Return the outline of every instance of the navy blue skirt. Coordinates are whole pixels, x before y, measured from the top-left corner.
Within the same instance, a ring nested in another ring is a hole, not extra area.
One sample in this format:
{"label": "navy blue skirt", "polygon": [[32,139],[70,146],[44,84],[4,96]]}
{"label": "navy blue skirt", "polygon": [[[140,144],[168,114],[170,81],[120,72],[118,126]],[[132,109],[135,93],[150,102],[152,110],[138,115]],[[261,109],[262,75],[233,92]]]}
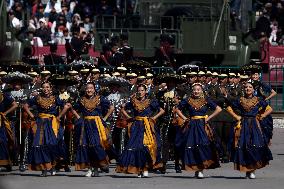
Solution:
{"label": "navy blue skirt", "polygon": [[36,121],[37,124],[32,128],[33,132],[33,140],[31,148],[28,154],[28,160],[29,168],[32,170],[37,170],[50,169],[55,165],[55,161],[59,159],[59,153],[58,142],[55,134],[52,127],[52,119],[48,118],[38,118]]}
{"label": "navy blue skirt", "polygon": [[264,134],[259,123],[257,122],[256,118],[250,117],[252,118],[243,118],[241,122],[241,126],[240,130],[235,130],[233,140],[231,140],[231,145],[232,149],[230,151],[230,158],[231,162],[234,162],[234,169],[244,172],[252,171],[258,169],[262,168],[269,164],[269,161],[273,159],[271,152],[267,145]]}
{"label": "navy blue skirt", "polygon": [[129,129],[130,136],[127,144],[125,149],[120,156],[116,170],[116,172],[121,173],[126,173],[137,174],[146,170],[150,167],[151,167],[151,158],[150,153],[147,147],[143,145],[144,133],[145,129],[143,121],[135,121]]}
{"label": "navy blue skirt", "polygon": [[204,169],[212,169],[220,167],[219,161],[219,157],[216,143],[214,131],[212,129],[209,125],[205,125],[205,119],[195,119],[190,121],[190,123],[185,127],[184,134],[185,139],[184,160],[186,170],[193,171],[200,171]]}
{"label": "navy blue skirt", "polygon": [[75,169],[77,170],[81,170],[86,168],[95,167],[104,167],[108,165],[109,163],[107,154],[100,142],[100,138],[96,123],[94,120],[89,120],[79,119],[75,124],[75,128],[76,138],[75,140],[77,145],[75,159]]}

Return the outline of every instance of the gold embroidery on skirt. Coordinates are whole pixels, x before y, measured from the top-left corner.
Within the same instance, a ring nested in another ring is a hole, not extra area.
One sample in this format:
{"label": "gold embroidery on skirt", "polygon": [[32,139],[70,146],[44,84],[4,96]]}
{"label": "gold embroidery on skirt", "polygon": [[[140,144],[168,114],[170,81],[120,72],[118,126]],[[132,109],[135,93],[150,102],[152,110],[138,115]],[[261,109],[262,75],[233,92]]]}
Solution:
{"label": "gold embroidery on skirt", "polygon": [[43,109],[47,109],[51,108],[51,106],[55,104],[55,96],[51,96],[47,98],[39,96],[37,98],[37,102]]}
{"label": "gold embroidery on skirt", "polygon": [[242,107],[243,107],[246,112],[252,111],[250,110],[257,105],[259,101],[258,98],[258,97],[249,98],[241,97],[240,99],[240,103]]}
{"label": "gold embroidery on skirt", "polygon": [[144,110],[149,107],[150,103],[150,99],[146,99],[146,100],[142,102],[137,99],[138,98],[133,97],[131,100],[134,107],[138,112],[142,112]]}
{"label": "gold embroidery on skirt", "polygon": [[98,94],[96,97],[89,99],[85,97],[83,97],[80,101],[80,102],[88,111],[92,111],[97,107],[100,102],[100,97]]}
{"label": "gold embroidery on skirt", "polygon": [[189,98],[188,100],[188,104],[190,104],[195,110],[199,110],[200,109],[207,104],[207,102],[205,98],[195,98],[197,99],[193,98]]}

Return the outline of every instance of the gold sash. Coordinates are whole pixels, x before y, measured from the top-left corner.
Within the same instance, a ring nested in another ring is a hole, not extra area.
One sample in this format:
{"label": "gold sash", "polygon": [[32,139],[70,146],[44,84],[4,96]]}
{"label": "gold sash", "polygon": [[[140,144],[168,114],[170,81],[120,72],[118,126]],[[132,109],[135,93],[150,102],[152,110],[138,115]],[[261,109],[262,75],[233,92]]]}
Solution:
{"label": "gold sash", "polygon": [[204,119],[208,118],[208,115],[204,115],[206,116],[194,116],[189,118],[192,119],[194,120],[197,119]]}
{"label": "gold sash", "polygon": [[58,132],[59,130],[59,126],[60,124],[55,115],[43,113],[39,113],[39,118],[46,119],[52,119],[52,128],[56,137],[57,137]]}
{"label": "gold sash", "polygon": [[1,129],[2,125],[5,127],[7,134],[8,140],[12,142],[10,143],[13,144],[14,142],[14,136],[13,132],[11,128],[11,124],[10,123],[6,117],[3,112],[0,112],[0,127]]}
{"label": "gold sash", "polygon": [[98,131],[100,139],[100,142],[104,149],[108,148],[108,144],[106,132],[105,128],[100,117],[101,116],[85,116],[84,119],[87,120],[95,120],[95,122],[97,126]]}
{"label": "gold sash", "polygon": [[148,117],[144,117],[138,116],[134,119],[138,121],[143,121],[144,123],[145,129],[144,133],[143,144],[149,149],[151,158],[152,158],[153,164],[157,163],[156,162],[157,144],[156,146],[155,136],[153,135],[154,131],[154,128],[152,128],[149,122],[149,118]]}

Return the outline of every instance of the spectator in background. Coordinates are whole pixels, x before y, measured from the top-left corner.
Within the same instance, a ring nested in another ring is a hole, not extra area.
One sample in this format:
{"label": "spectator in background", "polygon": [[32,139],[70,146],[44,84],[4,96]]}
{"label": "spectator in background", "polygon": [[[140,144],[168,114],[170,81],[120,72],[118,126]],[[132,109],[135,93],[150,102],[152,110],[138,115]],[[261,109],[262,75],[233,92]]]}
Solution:
{"label": "spectator in background", "polygon": [[[68,23],[64,15],[62,14],[60,14],[57,19],[57,20],[52,23],[51,31],[52,33],[57,35],[59,31],[58,30],[59,27],[61,27],[61,28],[62,33],[64,29],[67,28],[69,29],[71,27],[70,24],[71,23]],[[63,36],[62,34],[61,36]]]}
{"label": "spectator in background", "polygon": [[74,11],[77,5],[76,1],[72,0],[70,3],[69,8],[69,12],[72,14],[74,14]]}
{"label": "spectator in background", "polygon": [[71,31],[72,33],[76,31],[76,32],[80,32],[80,23],[82,23],[81,20],[81,16],[77,13],[75,14],[74,14],[72,18]]}
{"label": "spectator in background", "polygon": [[12,28],[19,29],[22,27],[21,23],[19,19],[15,17],[14,11],[10,10],[8,13],[9,21],[10,21],[10,25]]}
{"label": "spectator in background", "polygon": [[8,11],[10,11],[11,10],[13,5],[14,5],[14,0],[6,0],[7,10]]}
{"label": "spectator in background", "polygon": [[65,45],[67,40],[70,41],[71,37],[71,35],[70,35],[68,30],[66,27],[63,31],[63,36],[61,38],[57,39],[58,46],[59,45]]}
{"label": "spectator in background", "polygon": [[256,22],[256,37],[259,39],[261,37],[261,33],[263,33],[269,38],[271,31],[270,25],[270,21],[269,17],[268,12],[264,11],[262,16],[260,16],[258,20]]}
{"label": "spectator in background", "polygon": [[62,12],[61,14],[64,15],[67,22],[70,23],[72,22],[72,14],[68,9],[68,5],[66,3],[62,3],[62,8],[61,6]]}
{"label": "spectator in background", "polygon": [[43,4],[39,4],[37,7],[35,14],[35,16],[39,21],[39,19],[44,17],[44,8]]}
{"label": "spectator in background", "polygon": [[36,33],[35,33],[37,37],[40,37],[43,42],[44,45],[48,45],[48,43],[51,39],[51,32],[49,28],[47,27],[47,23],[45,19],[43,18],[42,17],[39,21],[39,23],[40,27],[36,30]]}
{"label": "spectator in background", "polygon": [[89,15],[85,15],[84,22],[83,21],[84,25],[83,25],[85,30],[87,33],[93,30],[94,30],[94,24],[91,20],[90,16]]}
{"label": "spectator in background", "polygon": [[19,19],[20,21],[21,23],[23,19],[23,13],[24,15],[23,11],[24,12],[22,3],[20,2],[15,2],[14,6],[12,8],[14,11],[15,17]]}
{"label": "spectator in background", "polygon": [[277,37],[278,27],[278,23],[275,19],[271,24],[270,28],[271,26],[271,33],[269,38],[269,42],[274,45],[276,45]]}
{"label": "spectator in background", "polygon": [[113,11],[112,7],[110,6],[109,5],[106,0],[101,0],[99,4],[98,5],[97,9],[96,10],[97,15],[112,15]]}
{"label": "spectator in background", "polygon": [[60,13],[62,11],[61,8],[61,0],[49,0],[49,1],[46,6],[44,11],[45,15],[45,17],[49,17],[49,15],[52,11],[53,9],[56,13]]}
{"label": "spectator in background", "polygon": [[29,40],[31,45],[37,47],[43,47],[43,42],[40,37],[35,36],[35,30],[33,28],[29,28],[28,31],[28,40]]}
{"label": "spectator in background", "polygon": [[70,43],[71,43],[71,47],[75,52],[77,57],[81,55],[80,54],[82,53],[83,46],[84,48],[84,43],[83,39],[81,39],[78,31],[74,31],[73,34],[73,36]]}
{"label": "spectator in background", "polygon": [[57,20],[58,16],[58,14],[55,9],[54,7],[49,14],[48,18],[48,22],[52,24],[53,22]]}
{"label": "spectator in background", "polygon": [[33,28],[35,31],[38,27],[39,29],[39,24],[37,18],[35,16],[31,16],[31,19],[30,17],[28,28]]}

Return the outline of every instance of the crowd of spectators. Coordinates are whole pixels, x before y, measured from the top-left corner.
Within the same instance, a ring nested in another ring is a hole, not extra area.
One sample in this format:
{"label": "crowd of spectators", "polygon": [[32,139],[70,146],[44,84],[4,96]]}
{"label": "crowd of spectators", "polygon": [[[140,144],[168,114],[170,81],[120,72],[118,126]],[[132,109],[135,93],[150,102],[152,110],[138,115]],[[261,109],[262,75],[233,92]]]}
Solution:
{"label": "crowd of spectators", "polygon": [[260,38],[267,38],[269,41],[271,45],[284,45],[284,0],[260,0],[258,1],[262,4],[258,4],[264,6],[258,6],[256,12],[257,17],[256,26],[257,36]]}
{"label": "crowd of spectators", "polygon": [[10,27],[20,31],[19,39],[30,39],[31,44],[39,47],[47,45],[51,42],[57,43],[59,45],[64,45],[75,36],[84,41],[94,45],[95,18],[101,15],[118,15],[125,14],[132,15],[135,7],[136,0],[6,0]]}
{"label": "crowd of spectators", "polygon": [[[94,34],[96,26],[96,18],[101,15],[112,15],[133,14],[138,2],[137,0],[6,0],[8,13],[9,23],[12,28],[21,31],[20,38],[26,38],[30,40],[32,45],[40,47],[46,45],[50,42],[54,42],[60,45],[65,45],[67,41],[71,40],[74,36],[78,39],[85,41],[94,46]],[[257,14],[256,31],[256,38],[267,37],[272,45],[284,45],[284,0],[253,0],[253,13]],[[241,8],[240,4],[243,0],[231,0],[231,7],[232,13],[237,15],[237,13]]]}

